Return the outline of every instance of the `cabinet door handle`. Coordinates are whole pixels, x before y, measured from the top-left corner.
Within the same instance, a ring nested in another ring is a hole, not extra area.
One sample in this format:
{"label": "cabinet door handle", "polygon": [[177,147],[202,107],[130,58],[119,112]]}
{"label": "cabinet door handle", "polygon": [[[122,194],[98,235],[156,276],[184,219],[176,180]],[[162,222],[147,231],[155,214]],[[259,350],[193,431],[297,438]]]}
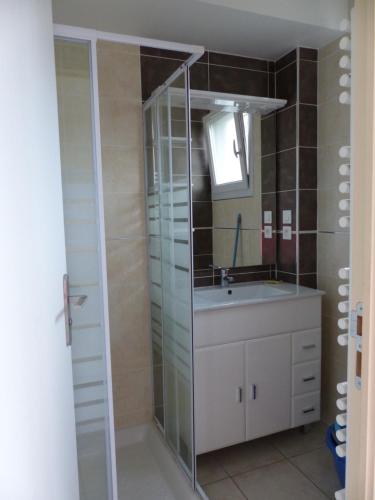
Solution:
{"label": "cabinet door handle", "polygon": [[306,409],[303,410],[304,415],[305,414],[311,413],[315,411],[315,408],[313,407],[310,408]]}
{"label": "cabinet door handle", "polygon": [[308,376],[310,377],[305,377],[303,378],[303,382],[307,382],[315,380],[317,378],[314,376]]}
{"label": "cabinet door handle", "polygon": [[316,344],[306,344],[308,345],[303,345],[302,348],[308,350],[308,349],[312,349],[316,347]]}
{"label": "cabinet door handle", "polygon": [[257,396],[257,388],[256,384],[252,384],[251,387],[251,392],[250,396],[252,400],[256,400]]}
{"label": "cabinet door handle", "polygon": [[242,403],[242,387],[238,387],[236,390],[236,402],[238,403]]}

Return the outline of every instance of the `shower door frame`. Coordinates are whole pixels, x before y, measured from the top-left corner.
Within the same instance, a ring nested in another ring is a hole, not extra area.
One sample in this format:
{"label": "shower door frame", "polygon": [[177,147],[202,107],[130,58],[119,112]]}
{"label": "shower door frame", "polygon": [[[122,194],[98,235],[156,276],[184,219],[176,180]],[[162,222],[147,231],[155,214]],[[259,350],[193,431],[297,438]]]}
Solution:
{"label": "shower door frame", "polygon": [[[191,483],[193,490],[199,492],[197,488],[196,473],[195,430],[194,391],[194,304],[193,281],[193,265],[194,261],[192,245],[193,236],[192,225],[193,216],[192,207],[192,172],[191,139],[191,117],[190,94],[190,67],[204,54],[204,47],[195,47],[195,52],[172,73],[165,82],[154,91],[149,98],[143,105],[144,129],[146,126],[145,114],[156,102],[157,108],[156,122],[159,130],[159,117],[158,100],[173,82],[183,75],[185,82],[185,95],[187,156],[188,188],[188,217],[189,237],[188,241],[189,247],[190,267],[191,271],[190,276],[191,329],[190,375],[191,385],[191,406],[190,410],[191,426],[191,448],[192,464],[191,477],[186,465],[170,446],[166,440],[165,425],[165,379],[164,360],[163,363],[163,397],[164,427],[162,427],[154,415],[154,419],[158,428],[164,436],[165,442],[175,456],[178,464],[181,469]],[[148,190],[147,169],[145,167],[145,193],[146,217],[148,221],[148,211],[147,194]],[[158,146],[157,157],[160,158],[160,149]],[[160,171],[160,162],[157,158],[159,165]],[[144,156],[146,162],[146,153]]]}

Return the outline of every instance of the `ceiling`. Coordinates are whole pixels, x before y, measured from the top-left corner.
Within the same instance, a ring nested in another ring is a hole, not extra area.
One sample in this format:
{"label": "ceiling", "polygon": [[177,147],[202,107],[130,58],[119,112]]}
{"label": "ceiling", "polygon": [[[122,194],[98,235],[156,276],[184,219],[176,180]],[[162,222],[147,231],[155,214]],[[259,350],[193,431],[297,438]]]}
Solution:
{"label": "ceiling", "polygon": [[[299,45],[316,48],[320,48],[339,36],[338,25],[347,10],[347,0],[249,0],[245,2],[237,0],[53,0],[54,22],[118,33],[204,46],[208,49],[223,52],[265,58],[275,59]],[[295,5],[300,5],[307,1],[305,9],[292,9]]]}

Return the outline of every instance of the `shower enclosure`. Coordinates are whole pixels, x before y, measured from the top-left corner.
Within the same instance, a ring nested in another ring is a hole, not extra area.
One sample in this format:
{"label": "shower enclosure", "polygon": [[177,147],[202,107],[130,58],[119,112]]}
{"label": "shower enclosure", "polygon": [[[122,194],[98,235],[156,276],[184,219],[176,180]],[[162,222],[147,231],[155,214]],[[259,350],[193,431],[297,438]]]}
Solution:
{"label": "shower enclosure", "polygon": [[[146,178],[147,208],[148,224],[152,347],[153,353],[154,397],[155,419],[167,442],[185,471],[194,483],[195,460],[193,430],[193,345],[192,268],[191,221],[190,134],[189,83],[189,71],[186,65],[167,81],[161,89],[144,104]],[[181,95],[176,96],[171,90],[181,88]]]}

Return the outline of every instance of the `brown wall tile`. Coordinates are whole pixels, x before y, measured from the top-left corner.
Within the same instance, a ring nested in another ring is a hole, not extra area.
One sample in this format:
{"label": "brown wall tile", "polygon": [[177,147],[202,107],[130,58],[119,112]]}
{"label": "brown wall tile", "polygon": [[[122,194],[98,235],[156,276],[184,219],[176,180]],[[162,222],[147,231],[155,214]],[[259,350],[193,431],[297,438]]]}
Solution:
{"label": "brown wall tile", "polygon": [[281,151],[287,149],[295,147],[296,143],[296,105],[289,108],[281,111],[277,113],[276,118],[277,130],[276,128],[277,138],[277,151]]}
{"label": "brown wall tile", "polygon": [[300,189],[317,189],[317,148],[299,148],[299,185]]}
{"label": "brown wall tile", "polygon": [[292,210],[292,229],[295,230],[296,226],[296,190],[292,190],[288,191],[277,192],[277,229],[281,231],[283,223],[282,222],[282,214],[283,210]]}
{"label": "brown wall tile", "polygon": [[301,274],[316,273],[316,252],[317,238],[316,234],[299,234],[299,271]]}
{"label": "brown wall tile", "polygon": [[285,99],[288,101],[286,106],[290,106],[296,103],[297,93],[297,63],[295,62],[280,70],[276,75],[276,98]]}
{"label": "brown wall tile", "polygon": [[294,190],[296,189],[296,148],[293,148],[276,154],[276,161],[277,169],[276,167],[277,177],[277,191]]}
{"label": "brown wall tile", "polygon": [[317,226],[317,190],[299,190],[299,213],[300,219],[299,224],[299,228],[301,231],[308,230],[316,230]]}
{"label": "brown wall tile", "polygon": [[297,51],[298,50],[294,49],[284,56],[277,61],[276,62],[276,72],[280,71],[283,68],[287,65],[293,62],[297,59]]}
{"label": "brown wall tile", "polygon": [[254,70],[266,72],[268,71],[268,62],[267,60],[251,58],[233,55],[213,52],[209,52],[209,65],[217,65]]}
{"label": "brown wall tile", "polygon": [[299,133],[300,141],[300,146],[309,147],[317,147],[317,107],[314,105],[309,105],[299,104],[299,119],[300,135]]}
{"label": "brown wall tile", "polygon": [[217,92],[225,92],[245,95],[268,96],[268,74],[265,72],[254,71],[220,66],[210,66],[209,85],[209,90]]}
{"label": "brown wall tile", "polygon": [[317,104],[317,62],[301,60],[299,67],[299,74],[300,82],[299,86],[300,98],[300,103],[309,104]]}

